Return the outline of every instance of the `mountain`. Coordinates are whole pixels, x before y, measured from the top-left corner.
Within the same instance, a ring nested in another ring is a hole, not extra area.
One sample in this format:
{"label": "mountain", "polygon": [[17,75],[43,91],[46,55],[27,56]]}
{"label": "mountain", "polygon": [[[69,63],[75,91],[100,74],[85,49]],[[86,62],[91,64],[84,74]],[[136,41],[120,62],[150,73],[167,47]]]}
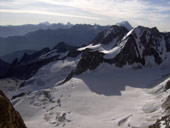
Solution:
{"label": "mountain", "polygon": [[118,26],[122,26],[128,29],[129,31],[133,29],[133,28],[129,23],[128,21],[122,21],[122,22],[115,24]]}
{"label": "mountain", "polygon": [[30,50],[20,50],[22,51],[18,51],[11,53],[1,56],[0,57],[1,59],[8,63],[12,63],[14,60],[15,59],[17,58],[19,60],[22,58],[25,53],[28,54],[32,54],[36,51]]}
{"label": "mountain", "polygon": [[[156,64],[160,64],[165,60],[167,59],[169,52],[169,46],[170,42],[169,41],[169,37],[168,33],[166,34],[162,33],[157,30],[157,28],[148,28],[140,26],[138,26],[130,31],[125,35],[126,34],[122,34],[125,36],[120,35],[119,37],[124,37],[118,40],[116,39],[118,39],[116,34],[112,34],[112,38],[109,39],[111,40],[107,40],[110,36],[111,35],[106,36],[101,34],[99,35],[100,39],[98,39],[99,44],[93,43],[95,44],[89,44],[89,45],[78,50],[82,51],[86,49],[90,49],[89,52],[92,52],[97,51],[103,54],[103,62],[107,62],[111,64],[115,64],[116,67],[122,67],[126,65],[136,65],[138,68],[144,66],[152,66]],[[106,40],[105,43],[101,41]],[[107,31],[110,33],[110,30]],[[125,33],[127,32],[126,30]]]}
{"label": "mountain", "polygon": [[13,52],[27,49],[34,50],[39,50],[45,47],[49,47],[51,48],[55,46],[57,42],[66,42],[71,45],[79,46],[89,43],[97,34],[103,30],[107,29],[110,26],[101,26],[81,24],[78,24],[71,27],[72,28],[64,29],[63,28],[52,30],[52,29],[33,31],[35,32],[31,32],[23,36],[12,36],[5,38],[0,38],[0,55],[5,54]]}
{"label": "mountain", "polygon": [[9,68],[10,64],[9,64],[4,61],[0,59],[0,78],[6,76],[7,73]]}
{"label": "mountain", "polygon": [[25,54],[20,61],[16,59],[11,65],[8,74],[8,78],[0,80],[0,88],[7,93],[16,110],[20,112],[27,126],[31,128],[37,127],[46,128],[46,127],[53,128],[57,127],[62,128],[74,128],[78,127],[83,128],[107,128],[154,128],[169,127],[169,111],[170,105],[169,101],[170,87],[170,52],[169,48],[170,44],[170,33],[162,33],[156,28],[150,28],[139,26],[129,31],[126,27],[114,25],[109,28],[101,32],[89,42],[89,44],[82,46],[73,46],[64,42],[60,42],[52,48],[45,48],[30,55]]}
{"label": "mountain", "polygon": [[26,128],[26,127],[23,120],[20,115],[14,108],[10,102],[10,101],[0,89],[0,107],[1,105],[0,114],[0,127],[3,128]]}
{"label": "mountain", "polygon": [[38,70],[38,69],[47,64],[51,62],[59,60],[63,60],[67,57],[75,57],[80,53],[75,49],[78,48],[67,44],[63,42],[59,42],[55,47],[50,50],[49,48],[45,48],[30,55],[29,56],[26,52],[24,55],[21,59],[22,60],[15,59],[12,63],[9,69],[8,73],[8,77],[16,77],[20,79],[27,79],[33,76]]}
{"label": "mountain", "polygon": [[121,27],[114,25],[112,26],[108,29],[101,32],[91,41],[91,44],[95,45],[96,44],[107,44],[111,42],[115,42],[115,43],[120,41],[125,35],[125,33],[126,35],[128,31],[125,27],[119,26]]}
{"label": "mountain", "polygon": [[40,29],[44,30],[51,29],[55,29],[64,28],[66,29],[72,27],[70,26],[74,26],[70,23],[68,23],[65,25],[61,23],[53,24],[48,23],[50,22],[43,22],[36,25],[32,24],[21,25],[15,26],[8,25],[10,26],[0,26],[0,36],[1,38],[5,38],[11,36],[22,36],[30,32],[36,31]]}
{"label": "mountain", "polygon": [[[40,68],[44,65],[53,61],[64,59],[68,57],[75,57],[81,53],[82,55],[76,69],[70,73],[66,79],[67,80],[71,79],[72,76],[81,74],[82,73],[89,69],[91,70],[96,69],[102,62],[106,63],[113,64],[117,67],[121,68],[130,65],[135,69],[139,69],[145,67],[151,67],[156,65],[160,65],[162,63],[167,60],[169,52],[168,45],[169,47],[169,39],[167,38],[167,34],[162,33],[157,30],[157,28],[148,28],[140,26],[137,27],[128,32],[127,28],[120,26],[113,26],[108,29],[101,32],[91,41],[89,45],[75,49],[77,48],[63,42],[60,43],[50,50],[51,49],[46,48],[39,51],[30,56],[26,54],[23,57],[20,62],[17,60],[15,60],[15,64],[13,63],[10,68],[8,74],[10,76],[14,76],[21,79],[27,79],[33,76],[38,70]],[[63,57],[61,53],[65,55]],[[62,57],[61,59],[60,54]]]}

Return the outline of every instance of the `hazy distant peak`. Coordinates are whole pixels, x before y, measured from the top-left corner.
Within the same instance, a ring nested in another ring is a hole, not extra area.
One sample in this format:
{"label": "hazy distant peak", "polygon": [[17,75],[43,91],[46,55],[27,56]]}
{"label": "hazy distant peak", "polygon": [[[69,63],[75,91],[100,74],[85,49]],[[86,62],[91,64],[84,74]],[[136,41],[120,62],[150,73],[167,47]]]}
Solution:
{"label": "hazy distant peak", "polygon": [[134,28],[128,23],[130,22],[127,21],[123,21],[121,22],[116,24],[116,25],[126,27],[129,31]]}
{"label": "hazy distant peak", "polygon": [[73,24],[69,22],[67,22],[66,26],[71,27],[73,26]]}
{"label": "hazy distant peak", "polygon": [[38,24],[45,25],[49,25],[51,24],[47,21],[46,22],[42,22]]}

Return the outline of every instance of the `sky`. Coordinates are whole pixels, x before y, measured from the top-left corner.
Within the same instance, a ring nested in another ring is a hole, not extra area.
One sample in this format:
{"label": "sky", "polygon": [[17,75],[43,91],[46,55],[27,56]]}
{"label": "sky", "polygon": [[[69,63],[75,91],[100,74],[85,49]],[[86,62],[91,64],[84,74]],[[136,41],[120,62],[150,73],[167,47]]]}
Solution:
{"label": "sky", "polygon": [[170,0],[0,0],[0,25],[10,25],[33,24],[37,24],[41,22],[48,21],[51,23],[65,23],[70,22],[74,24],[80,23],[85,24],[83,23],[90,24],[94,24],[96,23],[102,25],[112,25],[122,21],[128,21],[134,27],[140,25],[148,27],[157,27],[161,31],[170,31]]}

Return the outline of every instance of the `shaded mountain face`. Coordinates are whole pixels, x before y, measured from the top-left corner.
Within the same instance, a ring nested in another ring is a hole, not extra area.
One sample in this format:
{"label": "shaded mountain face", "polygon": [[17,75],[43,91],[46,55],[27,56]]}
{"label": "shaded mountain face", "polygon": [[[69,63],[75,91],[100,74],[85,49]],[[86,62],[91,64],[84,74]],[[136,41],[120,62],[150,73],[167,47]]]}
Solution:
{"label": "shaded mountain face", "polygon": [[108,44],[114,41],[115,42],[119,42],[125,35],[128,31],[125,27],[123,27],[119,26],[121,27],[114,25],[112,26],[108,29],[101,32],[91,41],[91,44],[95,45],[96,44]]}
{"label": "shaded mountain face", "polygon": [[20,50],[22,51],[18,51],[11,53],[1,56],[0,57],[1,59],[8,63],[12,63],[14,59],[18,58],[16,59],[20,60],[22,58],[25,53],[30,55],[34,53],[36,51],[32,50]]}
{"label": "shaded mountain face", "polygon": [[14,108],[10,102],[10,101],[0,89],[0,109],[1,107],[0,112],[0,127],[3,128],[26,128],[26,127],[23,120],[20,115]]}
{"label": "shaded mountain face", "polygon": [[170,52],[170,31],[169,33],[165,33],[163,34],[165,38],[167,51]]}
{"label": "shaded mountain face", "polygon": [[5,77],[7,74],[8,70],[10,66],[10,64],[9,64],[4,61],[0,59],[0,78],[3,77]]}
{"label": "shaded mountain face", "polygon": [[28,79],[34,75],[38,70],[38,69],[47,64],[54,61],[66,59],[64,58],[69,57],[76,57],[80,52],[76,51],[77,47],[74,47],[63,42],[59,42],[54,48],[50,50],[49,48],[45,48],[39,51],[38,51],[31,55],[25,54],[24,55],[19,62],[18,59],[15,59],[11,65],[8,72],[7,76],[10,77],[12,76],[21,79]]}
{"label": "shaded mountain face", "polygon": [[98,33],[108,28],[110,26],[98,26],[94,25],[78,24],[80,25],[75,25],[70,28],[64,29],[66,28],[53,29],[39,30],[32,32],[29,33],[23,36],[12,36],[5,38],[0,38],[0,55],[10,53],[15,51],[28,49],[33,50],[39,50],[45,47],[49,47],[51,48],[55,46],[57,42],[66,42],[71,45],[76,46],[81,46],[81,45],[89,43]]}
{"label": "shaded mountain face", "polygon": [[161,64],[166,57],[166,52],[167,54],[168,50],[165,45],[169,43],[165,41],[165,38],[162,33],[161,33],[156,29],[158,28],[151,28],[151,29],[140,26],[131,31],[128,36],[121,41],[118,45],[120,45],[123,43],[125,43],[125,45],[120,52],[114,59],[114,64],[115,62],[116,66],[121,67],[127,64],[133,65],[131,64],[135,63],[139,63],[143,65],[144,66],[151,65],[155,63],[157,64]]}

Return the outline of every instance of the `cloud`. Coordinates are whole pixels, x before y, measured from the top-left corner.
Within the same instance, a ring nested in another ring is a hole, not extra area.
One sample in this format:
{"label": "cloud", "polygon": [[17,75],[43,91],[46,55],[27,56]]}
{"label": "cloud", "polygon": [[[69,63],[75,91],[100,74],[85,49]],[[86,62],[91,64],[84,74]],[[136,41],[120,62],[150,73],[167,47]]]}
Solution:
{"label": "cloud", "polygon": [[21,13],[42,14],[58,16],[63,16],[67,17],[78,18],[96,20],[102,22],[109,22],[109,20],[112,20],[116,22],[122,20],[128,20],[134,23],[135,24],[141,24],[151,26],[154,24],[158,24],[159,22],[166,23],[167,23],[168,19],[170,19],[170,4],[169,0],[1,0],[0,7],[0,12]]}
{"label": "cloud", "polygon": [[13,10],[15,9],[11,10],[5,9],[0,9],[0,12],[17,13],[24,13],[39,14],[46,15],[61,16],[68,17],[81,18],[86,19],[99,20],[103,20],[99,18],[85,16],[75,15],[65,14],[53,12],[43,11],[28,10]]}

